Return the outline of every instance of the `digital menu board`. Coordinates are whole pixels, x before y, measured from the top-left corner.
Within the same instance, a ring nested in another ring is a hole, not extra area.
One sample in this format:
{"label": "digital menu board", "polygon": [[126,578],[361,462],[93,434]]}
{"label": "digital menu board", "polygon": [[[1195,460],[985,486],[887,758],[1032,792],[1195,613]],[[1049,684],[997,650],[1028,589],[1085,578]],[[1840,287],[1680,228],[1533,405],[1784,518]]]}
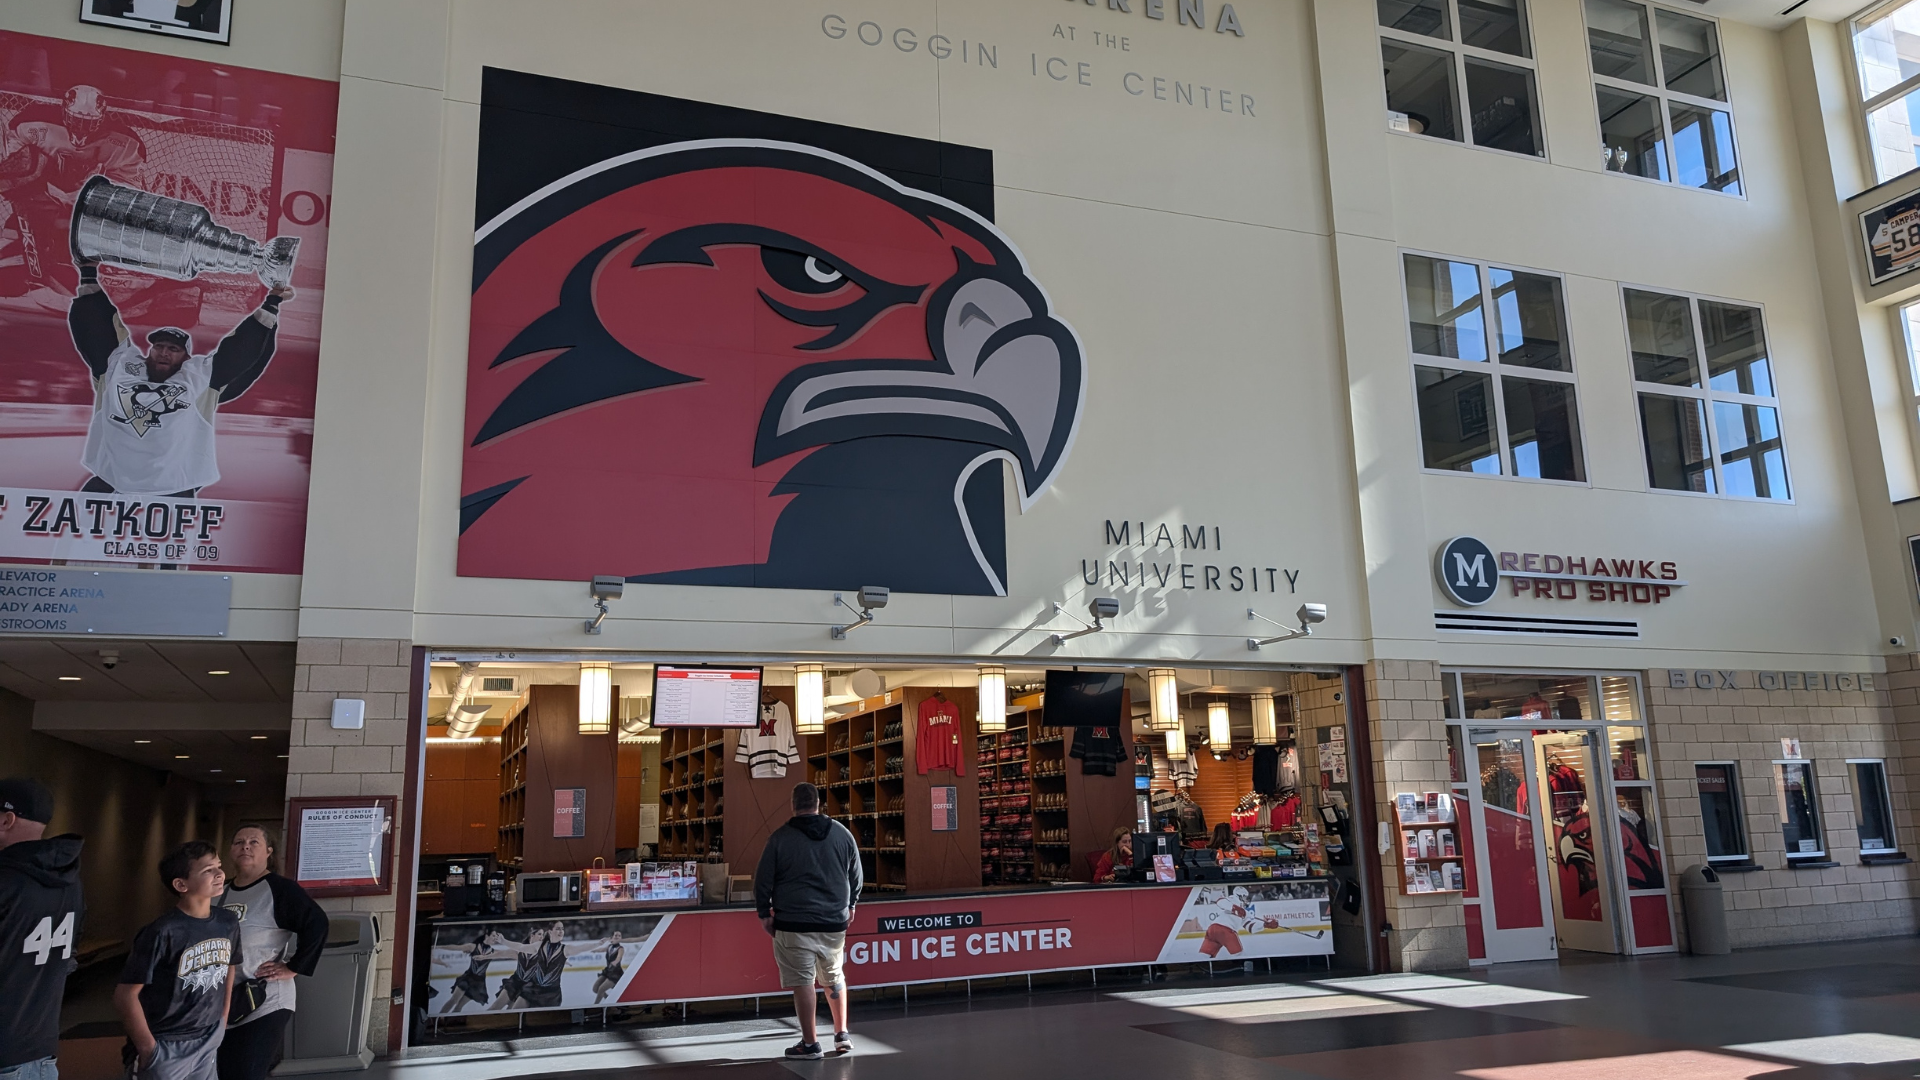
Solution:
{"label": "digital menu board", "polygon": [[675,666],[655,665],[651,725],[657,728],[678,727],[754,727],[758,725],[762,668],[756,667]]}

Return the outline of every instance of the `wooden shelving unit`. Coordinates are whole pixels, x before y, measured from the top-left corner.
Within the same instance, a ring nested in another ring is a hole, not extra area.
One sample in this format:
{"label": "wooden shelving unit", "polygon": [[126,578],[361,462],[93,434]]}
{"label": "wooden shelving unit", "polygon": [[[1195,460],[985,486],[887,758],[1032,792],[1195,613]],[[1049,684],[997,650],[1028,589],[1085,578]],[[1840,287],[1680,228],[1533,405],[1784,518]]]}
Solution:
{"label": "wooden shelving unit", "polygon": [[1033,882],[1037,875],[1034,841],[1034,821],[1031,802],[1030,741],[1027,723],[1031,712],[1009,715],[1006,732],[978,735],[975,761],[980,795],[981,867],[982,884],[987,886]]}
{"label": "wooden shelving unit", "polygon": [[530,694],[522,693],[501,730],[500,743],[500,784],[498,836],[496,844],[496,860],[504,866],[518,868],[523,861],[525,833]]}
{"label": "wooden shelving unit", "polygon": [[661,747],[660,838],[659,855],[666,858],[699,858],[723,851],[724,783],[727,744],[725,728],[680,728],[663,730]]}
{"label": "wooden shelving unit", "polygon": [[853,834],[860,850],[867,893],[905,891],[907,868],[905,768],[905,708],[897,701],[827,721],[825,735],[803,737],[807,778],[822,788],[825,798],[824,813],[845,825]]}
{"label": "wooden shelving unit", "polygon": [[1045,724],[1044,708],[1030,708],[1026,714],[1032,734],[1029,743],[1036,879],[1043,881],[1065,881],[1073,879],[1073,849],[1070,842],[1069,801],[1066,772],[1070,762],[1067,755],[1071,732]]}

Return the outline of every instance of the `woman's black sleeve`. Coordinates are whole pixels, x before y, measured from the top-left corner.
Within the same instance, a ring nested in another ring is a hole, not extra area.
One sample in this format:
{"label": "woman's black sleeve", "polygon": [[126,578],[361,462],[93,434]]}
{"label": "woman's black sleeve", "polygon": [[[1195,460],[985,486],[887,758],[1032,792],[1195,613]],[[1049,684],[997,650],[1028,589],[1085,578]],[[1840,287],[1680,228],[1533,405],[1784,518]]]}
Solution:
{"label": "woman's black sleeve", "polygon": [[325,911],[294,881],[276,874],[270,878],[276,921],[280,928],[297,934],[297,950],[286,966],[300,975],[312,976],[330,933],[330,921]]}

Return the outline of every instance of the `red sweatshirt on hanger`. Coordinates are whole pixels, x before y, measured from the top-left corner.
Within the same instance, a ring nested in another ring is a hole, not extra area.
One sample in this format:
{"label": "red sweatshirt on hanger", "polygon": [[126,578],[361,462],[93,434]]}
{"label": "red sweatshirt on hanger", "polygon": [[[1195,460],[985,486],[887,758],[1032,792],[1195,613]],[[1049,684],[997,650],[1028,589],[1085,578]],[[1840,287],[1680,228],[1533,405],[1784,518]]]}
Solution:
{"label": "red sweatshirt on hanger", "polygon": [[964,778],[964,759],[961,751],[958,707],[950,701],[930,696],[919,705],[916,741],[917,772],[924,776],[931,770],[947,769]]}

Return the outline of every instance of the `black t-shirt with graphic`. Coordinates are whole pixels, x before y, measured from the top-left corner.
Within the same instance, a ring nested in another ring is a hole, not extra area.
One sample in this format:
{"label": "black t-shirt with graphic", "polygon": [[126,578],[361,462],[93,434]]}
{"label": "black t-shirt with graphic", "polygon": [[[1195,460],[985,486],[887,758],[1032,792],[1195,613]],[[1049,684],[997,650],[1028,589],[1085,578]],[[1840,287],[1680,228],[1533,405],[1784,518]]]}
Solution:
{"label": "black t-shirt with graphic", "polygon": [[144,984],[139,997],[150,1031],[156,1039],[187,1039],[203,1037],[225,1023],[228,968],[241,957],[239,920],[231,911],[215,907],[205,919],[194,918],[176,908],[142,929],[137,935],[119,980],[120,984]]}

